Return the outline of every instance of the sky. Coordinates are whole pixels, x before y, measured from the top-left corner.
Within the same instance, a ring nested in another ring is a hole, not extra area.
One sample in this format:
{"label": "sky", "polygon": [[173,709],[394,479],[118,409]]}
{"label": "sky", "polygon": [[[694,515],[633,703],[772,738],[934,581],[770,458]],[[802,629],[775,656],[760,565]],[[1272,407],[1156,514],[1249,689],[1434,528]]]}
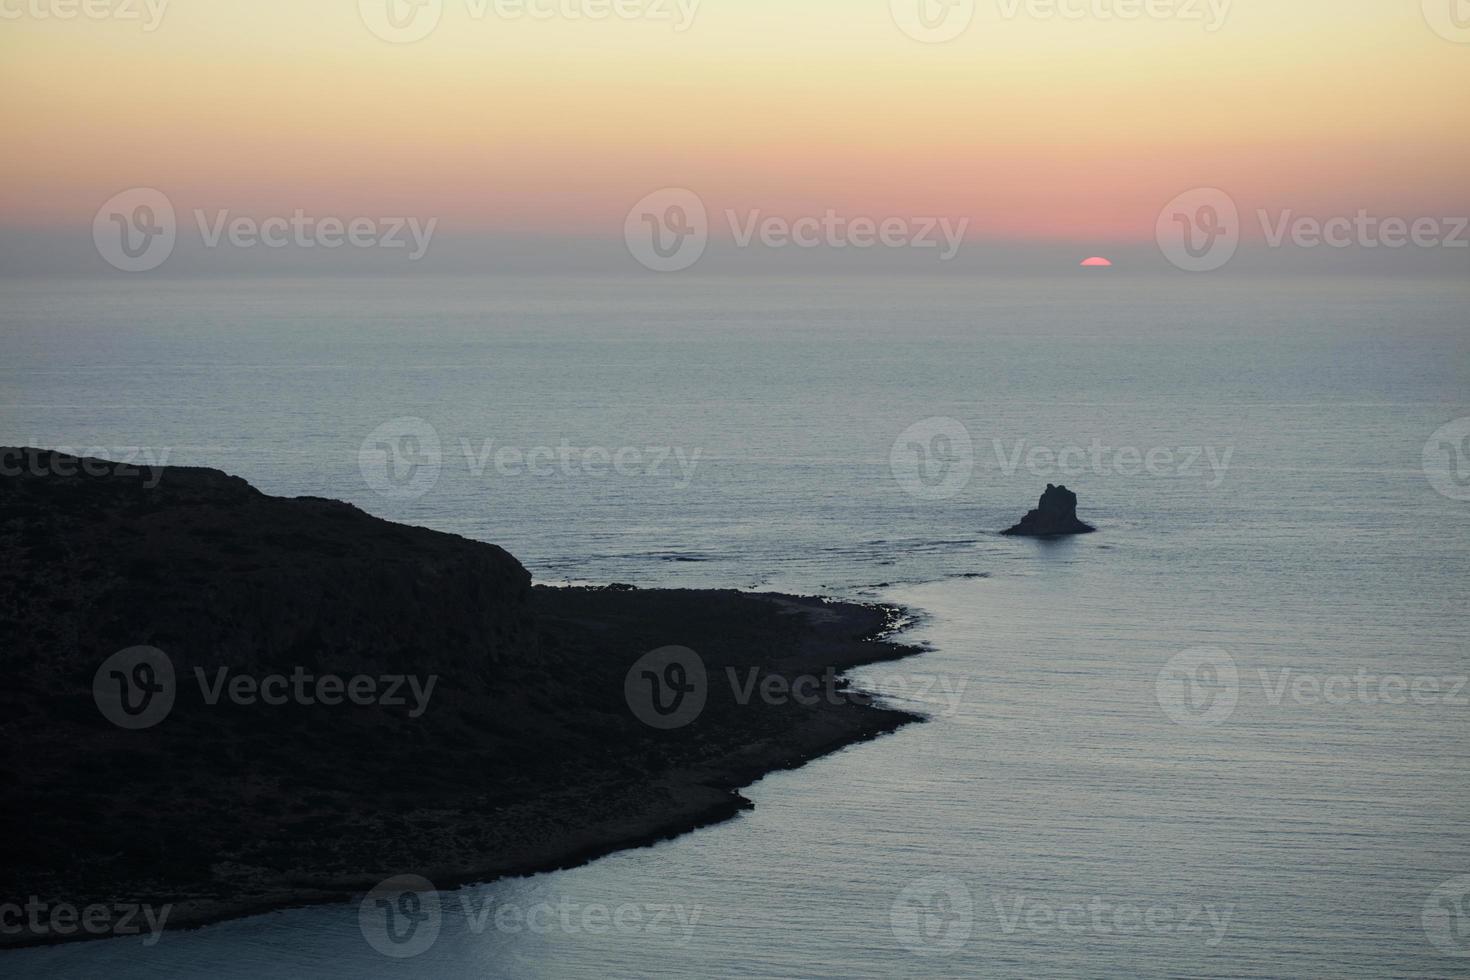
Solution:
{"label": "sky", "polygon": [[[1180,194],[1204,187],[1223,191],[1239,209],[1243,245],[1260,244],[1279,215],[1442,218],[1470,214],[1470,3],[1465,0],[835,0],[416,0],[137,0],[0,0],[0,258],[16,262],[50,242],[87,242],[103,202],[127,188],[158,189],[177,210],[181,241],[207,239],[196,217],[279,215],[435,219],[438,241],[622,241],[631,207],[661,188],[688,189],[706,209],[712,247],[730,247],[750,217],[898,220],[949,219],[977,249],[1077,247],[1077,257],[1154,248],[1162,209]],[[1438,258],[1463,271],[1470,252],[1444,248]]]}

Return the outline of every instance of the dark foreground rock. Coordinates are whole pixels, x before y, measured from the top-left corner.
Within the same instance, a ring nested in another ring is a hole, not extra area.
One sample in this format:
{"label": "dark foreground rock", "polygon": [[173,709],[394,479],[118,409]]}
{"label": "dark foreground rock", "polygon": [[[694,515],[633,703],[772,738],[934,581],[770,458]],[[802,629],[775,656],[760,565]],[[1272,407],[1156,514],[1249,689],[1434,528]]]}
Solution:
{"label": "dark foreground rock", "polygon": [[[623,847],[648,843],[730,816],[750,805],[736,790],[765,774],[892,730],[917,716],[874,706],[827,675],[853,666],[906,656],[916,650],[878,639],[893,620],[893,609],[722,591],[534,588],[517,560],[495,546],[379,520],[343,502],[269,497],[216,470],[169,468],[149,473],[33,450],[0,450],[0,665],[7,682],[0,686],[0,903],[172,905],[167,926],[184,926],[290,905],[351,899],[393,874],[420,873],[440,887],[572,865]],[[659,714],[678,700],[657,682],[688,688],[693,674],[632,670],[644,653],[670,645],[691,648],[704,671],[702,711]],[[0,945],[89,937],[26,929],[0,936]],[[761,688],[779,691],[812,676],[818,698],[762,697]],[[115,653],[142,646],[155,652],[103,666]]]}
{"label": "dark foreground rock", "polygon": [[1079,520],[1076,513],[1078,497],[1065,487],[1048,484],[1036,509],[1029,511],[1021,521],[1002,533],[1011,536],[1048,537],[1089,533],[1095,531],[1094,527]]}

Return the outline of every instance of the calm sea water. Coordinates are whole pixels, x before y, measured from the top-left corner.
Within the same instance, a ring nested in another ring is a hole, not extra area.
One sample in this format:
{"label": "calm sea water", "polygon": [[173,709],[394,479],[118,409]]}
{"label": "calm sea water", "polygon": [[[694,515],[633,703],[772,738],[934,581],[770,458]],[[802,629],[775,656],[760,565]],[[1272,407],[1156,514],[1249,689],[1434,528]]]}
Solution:
{"label": "calm sea water", "polygon": [[[622,977],[627,976],[1470,976],[1470,688],[1470,502],[1437,491],[1425,468],[1450,422],[1470,415],[1470,290],[1460,284],[1325,280],[1310,283],[1076,278],[1017,282],[505,282],[495,281],[63,282],[0,286],[0,440],[223,468],[274,494],[338,496],[379,515],[504,544],[541,579],[793,590],[901,602],[917,614],[908,635],[931,652],[861,674],[870,686],[932,713],[932,722],[765,779],[747,791],[758,806],[732,822],[569,871],[440,894],[438,938],[416,958],[391,959],[367,941],[356,904],[292,910],[190,932],[3,954],[0,969],[14,976]],[[1052,482],[1068,483],[1101,534],[1052,544],[996,536]]]}

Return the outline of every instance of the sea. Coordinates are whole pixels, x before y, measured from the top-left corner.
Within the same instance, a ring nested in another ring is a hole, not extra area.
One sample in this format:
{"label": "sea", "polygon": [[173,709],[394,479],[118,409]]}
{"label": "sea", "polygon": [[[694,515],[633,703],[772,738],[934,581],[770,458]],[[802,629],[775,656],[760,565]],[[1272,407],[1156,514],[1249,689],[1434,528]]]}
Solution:
{"label": "sea", "polygon": [[[544,584],[607,583],[778,591],[895,604],[918,657],[854,672],[857,683],[930,719],[750,785],[754,808],[721,824],[569,870],[433,892],[390,924],[371,900],[278,911],[198,929],[0,953],[0,973],[13,977],[517,977],[1470,977],[1470,283],[1462,279],[1130,277],[1109,269],[1074,275],[1031,278],[538,278],[58,279],[0,283],[0,440],[130,461],[221,468],[274,495],[338,497],[379,516],[504,545]],[[1053,541],[1001,536],[1054,483],[1071,488],[1095,534]]]}

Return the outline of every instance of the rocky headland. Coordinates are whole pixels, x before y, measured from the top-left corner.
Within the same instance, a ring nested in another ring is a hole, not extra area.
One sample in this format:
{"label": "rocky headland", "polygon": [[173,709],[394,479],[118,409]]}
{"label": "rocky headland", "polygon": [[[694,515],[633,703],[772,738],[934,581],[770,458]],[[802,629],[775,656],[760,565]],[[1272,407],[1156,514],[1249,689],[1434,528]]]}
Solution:
{"label": "rocky headland", "polygon": [[[518,560],[496,546],[377,519],[341,501],[273,498],[218,470],[169,467],[154,471],[18,447],[0,450],[0,668],[0,724],[3,728],[0,902],[143,903],[172,906],[168,927],[186,926],[285,906],[352,899],[389,876],[416,872],[441,887],[567,866],[727,818],[751,804],[737,791],[757,778],[917,720],[916,715],[875,706],[834,678],[841,670],[917,652],[884,639],[895,610],[806,598],[736,592],[536,587]],[[11,945],[89,936],[30,929],[0,937]],[[687,649],[677,673],[644,655],[669,645]]]}

